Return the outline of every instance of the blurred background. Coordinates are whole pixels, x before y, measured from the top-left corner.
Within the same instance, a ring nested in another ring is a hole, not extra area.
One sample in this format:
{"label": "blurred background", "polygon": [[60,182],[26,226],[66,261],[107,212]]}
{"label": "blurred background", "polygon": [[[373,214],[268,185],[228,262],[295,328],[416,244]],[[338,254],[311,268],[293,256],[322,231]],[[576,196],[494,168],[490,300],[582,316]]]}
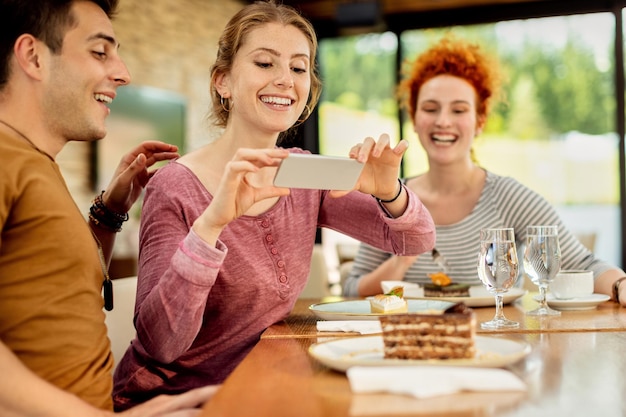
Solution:
{"label": "blurred background", "polygon": [[[591,235],[597,255],[617,265],[624,266],[624,139],[624,102],[623,11],[626,1],[566,0],[476,0],[370,1],[286,0],[312,21],[319,37],[318,69],[323,81],[323,95],[314,115],[297,131],[296,144],[317,153],[343,156],[356,141],[385,132],[395,139],[406,138],[411,145],[403,165],[403,176],[415,176],[427,169],[425,157],[405,115],[398,108],[394,93],[404,63],[448,31],[475,41],[500,58],[505,71],[504,100],[494,110],[484,133],[476,141],[476,155],[481,165],[497,174],[513,176],[545,197],[556,206],[570,228],[579,235]],[[86,213],[94,194],[105,186],[121,156],[137,143],[148,138],[177,143],[184,153],[211,140],[218,132],[207,124],[206,116],[209,106],[209,70],[215,56],[218,36],[229,18],[247,2],[230,0],[154,0],[150,2],[123,0],[113,26],[121,43],[121,52],[133,77],[131,86],[123,88],[112,107],[108,138],[92,146],[73,142],[58,158],[81,211]],[[112,275],[132,275],[136,263],[139,208],[118,238]],[[331,272],[338,268],[337,244],[348,248],[356,242],[335,232],[323,231],[320,236]]]}

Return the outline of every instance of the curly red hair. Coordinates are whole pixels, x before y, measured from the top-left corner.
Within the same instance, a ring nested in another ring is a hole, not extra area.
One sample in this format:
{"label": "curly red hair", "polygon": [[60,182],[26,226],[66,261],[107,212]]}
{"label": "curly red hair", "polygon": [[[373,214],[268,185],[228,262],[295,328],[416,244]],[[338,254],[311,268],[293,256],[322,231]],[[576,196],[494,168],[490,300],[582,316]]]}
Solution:
{"label": "curly red hair", "polygon": [[470,83],[476,91],[477,115],[486,118],[491,108],[491,100],[499,90],[500,78],[498,63],[495,59],[483,53],[478,45],[458,39],[451,35],[447,35],[421,54],[411,63],[407,63],[408,70],[399,85],[397,91],[402,107],[407,109],[412,118],[415,113],[418,94],[423,84],[435,76],[445,74],[455,76],[463,79]]}

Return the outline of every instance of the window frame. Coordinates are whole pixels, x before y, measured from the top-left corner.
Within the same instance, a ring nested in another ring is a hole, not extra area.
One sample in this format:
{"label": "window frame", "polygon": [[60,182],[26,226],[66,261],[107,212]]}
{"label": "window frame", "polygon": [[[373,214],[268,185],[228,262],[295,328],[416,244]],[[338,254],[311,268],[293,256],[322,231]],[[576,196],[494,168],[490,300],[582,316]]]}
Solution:
{"label": "window frame", "polygon": [[[626,240],[626,115],[625,96],[624,32],[623,15],[626,11],[626,0],[599,1],[595,0],[555,0],[553,1],[534,1],[519,3],[500,3],[482,6],[451,8],[437,10],[408,12],[387,15],[383,16],[383,24],[369,30],[369,32],[388,31],[393,32],[399,39],[403,31],[410,30],[463,25],[482,24],[521,19],[560,16],[589,13],[606,12],[613,14],[615,21],[615,40],[614,47],[615,73],[615,99],[616,103],[615,130],[619,138],[618,154],[619,158],[619,195],[621,264],[626,266],[626,252],[623,247]],[[315,153],[319,153],[319,115],[316,109],[297,135],[301,137],[302,146]],[[315,29],[319,39],[341,37],[343,29],[336,24],[329,24],[328,18],[324,20],[309,17]],[[396,63],[396,77],[399,77],[401,65],[404,58],[399,48]],[[399,130],[401,134],[404,117],[400,109],[398,115]]]}

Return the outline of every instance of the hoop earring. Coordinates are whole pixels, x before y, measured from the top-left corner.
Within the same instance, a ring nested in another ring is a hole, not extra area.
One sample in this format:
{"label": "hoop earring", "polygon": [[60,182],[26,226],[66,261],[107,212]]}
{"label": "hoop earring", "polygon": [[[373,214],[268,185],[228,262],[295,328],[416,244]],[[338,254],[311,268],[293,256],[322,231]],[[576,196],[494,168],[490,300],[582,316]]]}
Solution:
{"label": "hoop earring", "polygon": [[298,121],[294,124],[294,127],[298,126],[305,122],[310,116],[312,112],[312,111],[308,105],[307,103],[305,106],[305,110],[303,113],[303,114],[307,114],[300,119],[296,120]]}
{"label": "hoop earring", "polygon": [[[228,98],[224,98],[223,96],[220,96],[220,103],[222,108],[225,112],[229,112],[232,108],[232,103],[230,103]],[[228,106],[225,106],[225,100],[227,104],[231,104],[227,107]]]}

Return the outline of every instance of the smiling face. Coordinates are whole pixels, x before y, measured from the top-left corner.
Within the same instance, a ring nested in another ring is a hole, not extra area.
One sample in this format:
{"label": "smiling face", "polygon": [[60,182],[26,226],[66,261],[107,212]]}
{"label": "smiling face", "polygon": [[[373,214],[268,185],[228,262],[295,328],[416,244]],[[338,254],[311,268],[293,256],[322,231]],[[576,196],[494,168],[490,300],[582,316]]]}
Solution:
{"label": "smiling face", "polygon": [[288,129],[296,122],[303,111],[308,99],[311,85],[310,45],[303,33],[294,26],[275,23],[268,23],[252,30],[246,37],[236,55],[230,71],[217,77],[216,87],[220,95],[228,99],[232,105],[229,115],[228,125],[258,129],[275,135]]}
{"label": "smiling face", "polygon": [[42,83],[43,89],[42,93],[43,109],[50,131],[67,141],[73,140],[86,141],[101,139],[106,135],[105,120],[110,112],[108,105],[115,97],[117,87],[130,83],[130,76],[126,67],[118,53],[118,44],[115,38],[111,22],[102,9],[92,2],[79,1],[73,3],[72,10],[77,23],[66,32],[61,50],[57,55],[47,50],[43,58],[48,66]]}
{"label": "smiling face", "polygon": [[421,143],[431,160],[443,162],[458,159],[469,159],[471,147],[474,137],[480,133],[484,124],[483,118],[477,118],[476,101],[476,94],[472,85],[462,78],[448,75],[438,75],[425,82],[421,87],[418,94],[414,119],[415,131],[418,135]]}

